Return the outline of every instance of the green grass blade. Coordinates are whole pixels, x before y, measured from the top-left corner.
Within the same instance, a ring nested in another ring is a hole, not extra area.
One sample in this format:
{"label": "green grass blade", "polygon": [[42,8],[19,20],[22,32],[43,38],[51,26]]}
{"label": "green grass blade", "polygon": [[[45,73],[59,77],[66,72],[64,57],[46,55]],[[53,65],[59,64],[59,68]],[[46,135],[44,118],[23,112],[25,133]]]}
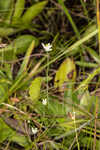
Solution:
{"label": "green grass blade", "polygon": [[30,7],[24,14],[22,18],[22,21],[26,23],[26,24],[31,23],[32,20],[43,10],[48,1],[44,1],[40,2]]}
{"label": "green grass blade", "polygon": [[82,67],[93,68],[99,67],[98,66],[98,64],[94,63],[92,63],[81,61],[75,61],[75,65],[76,64]]}
{"label": "green grass blade", "polygon": [[95,76],[100,73],[100,68],[95,69],[91,74],[89,74],[88,78],[82,81],[80,85],[79,85],[75,91],[81,89],[81,87],[84,91],[87,87],[88,89],[88,85]]}
{"label": "green grass blade", "polygon": [[31,54],[33,49],[34,49],[35,44],[35,40],[34,42],[33,40],[29,47],[27,51],[23,62],[21,66],[19,72],[18,70],[18,74],[16,80],[19,76],[20,78],[20,76],[23,72],[27,70],[27,67],[30,57]]}
{"label": "green grass blade", "polygon": [[100,56],[91,48],[87,46],[86,47],[85,45],[86,49],[95,61],[99,64],[100,64]]}
{"label": "green grass blade", "polygon": [[58,2],[62,7],[62,8],[64,11],[67,17],[71,24],[73,29],[76,34],[77,38],[80,39],[80,34],[71,16],[68,11],[68,10],[64,4],[63,0],[58,0]]}
{"label": "green grass blade", "polygon": [[17,0],[16,4],[15,5],[15,9],[14,14],[12,19],[14,23],[20,18],[23,12],[25,3],[25,0]]}

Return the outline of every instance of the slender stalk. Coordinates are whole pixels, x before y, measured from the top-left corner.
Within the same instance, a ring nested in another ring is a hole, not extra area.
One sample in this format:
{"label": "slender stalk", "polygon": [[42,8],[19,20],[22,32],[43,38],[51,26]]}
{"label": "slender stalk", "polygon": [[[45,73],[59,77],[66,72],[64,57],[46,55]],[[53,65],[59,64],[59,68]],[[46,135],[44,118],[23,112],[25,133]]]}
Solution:
{"label": "slender stalk", "polygon": [[96,150],[96,134],[97,130],[96,132],[97,128],[97,124],[98,112],[98,98],[96,96],[96,107],[95,114],[95,118],[94,131],[94,139],[93,150]]}
{"label": "slender stalk", "polygon": [[[48,99],[48,87],[49,89],[48,84],[48,74],[49,70],[49,66],[48,64],[46,73],[47,81],[47,101]],[[49,61],[49,55],[47,51],[48,56],[47,59],[47,65]]]}
{"label": "slender stalk", "polygon": [[98,41],[99,45],[99,56],[100,54],[100,11],[99,4],[99,0],[97,0],[96,3],[96,8],[97,8],[96,12],[97,16],[97,20],[98,32],[98,39],[99,43]]}

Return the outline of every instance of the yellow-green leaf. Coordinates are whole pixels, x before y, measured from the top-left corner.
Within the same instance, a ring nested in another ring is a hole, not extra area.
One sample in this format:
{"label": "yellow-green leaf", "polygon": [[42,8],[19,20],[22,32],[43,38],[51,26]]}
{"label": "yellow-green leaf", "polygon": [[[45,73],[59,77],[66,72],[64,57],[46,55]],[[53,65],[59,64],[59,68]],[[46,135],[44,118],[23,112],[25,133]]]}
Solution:
{"label": "yellow-green leaf", "polygon": [[3,18],[3,19],[7,17],[9,13],[11,4],[12,2],[12,0],[0,0],[0,18],[2,20],[1,18]]}
{"label": "yellow-green leaf", "polygon": [[43,10],[48,1],[43,1],[41,2],[40,2],[36,4],[31,6],[24,14],[22,18],[22,21],[26,23],[30,23],[32,20],[33,19]]}
{"label": "yellow-green leaf", "polygon": [[80,89],[82,89],[84,92],[88,87],[88,85],[95,76],[100,73],[100,67],[99,67],[96,69],[88,75],[87,79],[83,80],[77,88],[76,91]]}
{"label": "yellow-green leaf", "polygon": [[75,64],[73,60],[69,58],[67,58],[60,66],[56,73],[55,80],[54,82],[55,88],[59,88],[60,91],[62,91],[63,84],[67,82],[74,82],[76,78],[76,68]]}
{"label": "yellow-green leaf", "polygon": [[32,100],[34,100],[35,103],[38,99],[40,95],[40,90],[42,82],[42,77],[38,77],[34,79],[31,84],[29,88],[29,94]]}
{"label": "yellow-green leaf", "polygon": [[15,3],[15,8],[13,17],[12,21],[13,19],[13,23],[17,23],[16,22],[21,16],[23,12],[25,3],[25,0],[17,0],[16,5]]}
{"label": "yellow-green leaf", "polygon": [[87,90],[82,96],[81,100],[80,101],[80,105],[83,106],[88,106],[90,102],[91,98],[89,91]]}
{"label": "yellow-green leaf", "polygon": [[39,40],[35,37],[31,35],[24,35],[20,36],[13,41],[13,42],[4,48],[1,48],[0,51],[0,55],[2,60],[2,55],[4,60],[10,60],[8,61],[13,60],[15,59],[17,54],[21,54],[25,52],[27,51],[25,50],[27,50],[29,46],[32,42],[33,40],[35,42],[35,46],[37,46],[39,42]]}

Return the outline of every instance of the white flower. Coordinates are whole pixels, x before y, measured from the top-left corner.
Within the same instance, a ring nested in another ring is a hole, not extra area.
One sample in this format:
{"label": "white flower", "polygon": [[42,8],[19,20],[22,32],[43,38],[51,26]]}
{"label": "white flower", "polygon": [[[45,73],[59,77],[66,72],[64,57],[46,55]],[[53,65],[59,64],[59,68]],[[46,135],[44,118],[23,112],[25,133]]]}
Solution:
{"label": "white flower", "polygon": [[46,44],[42,43],[42,45],[45,51],[47,52],[52,51],[52,45],[50,43]]}
{"label": "white flower", "polygon": [[43,105],[47,105],[47,99],[43,99],[42,102]]}
{"label": "white flower", "polygon": [[30,124],[30,120],[26,121],[29,123],[27,124]]}
{"label": "white flower", "polygon": [[37,130],[39,129],[35,128],[32,127],[31,129],[33,134],[35,134],[39,131]]}
{"label": "white flower", "polygon": [[73,112],[73,114],[72,119],[75,120],[75,116],[76,112]]}

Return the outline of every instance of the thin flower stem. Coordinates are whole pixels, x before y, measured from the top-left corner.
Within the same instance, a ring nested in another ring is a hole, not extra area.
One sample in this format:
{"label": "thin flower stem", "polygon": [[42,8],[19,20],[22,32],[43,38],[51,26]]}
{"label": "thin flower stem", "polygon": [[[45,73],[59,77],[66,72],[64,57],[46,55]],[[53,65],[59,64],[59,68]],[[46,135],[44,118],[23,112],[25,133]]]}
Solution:
{"label": "thin flower stem", "polygon": [[[49,90],[48,83],[48,76],[49,68],[49,64],[47,67],[46,78],[47,76],[47,101],[48,99],[48,88]],[[47,51],[48,56],[47,59],[47,65],[49,61],[49,55]]]}
{"label": "thin flower stem", "polygon": [[100,54],[100,10],[99,6],[100,8],[99,4],[99,0],[96,0],[96,3],[97,7],[96,5],[97,9],[96,7],[97,11],[96,9],[97,20],[98,32],[98,37],[99,49],[99,56]]}

